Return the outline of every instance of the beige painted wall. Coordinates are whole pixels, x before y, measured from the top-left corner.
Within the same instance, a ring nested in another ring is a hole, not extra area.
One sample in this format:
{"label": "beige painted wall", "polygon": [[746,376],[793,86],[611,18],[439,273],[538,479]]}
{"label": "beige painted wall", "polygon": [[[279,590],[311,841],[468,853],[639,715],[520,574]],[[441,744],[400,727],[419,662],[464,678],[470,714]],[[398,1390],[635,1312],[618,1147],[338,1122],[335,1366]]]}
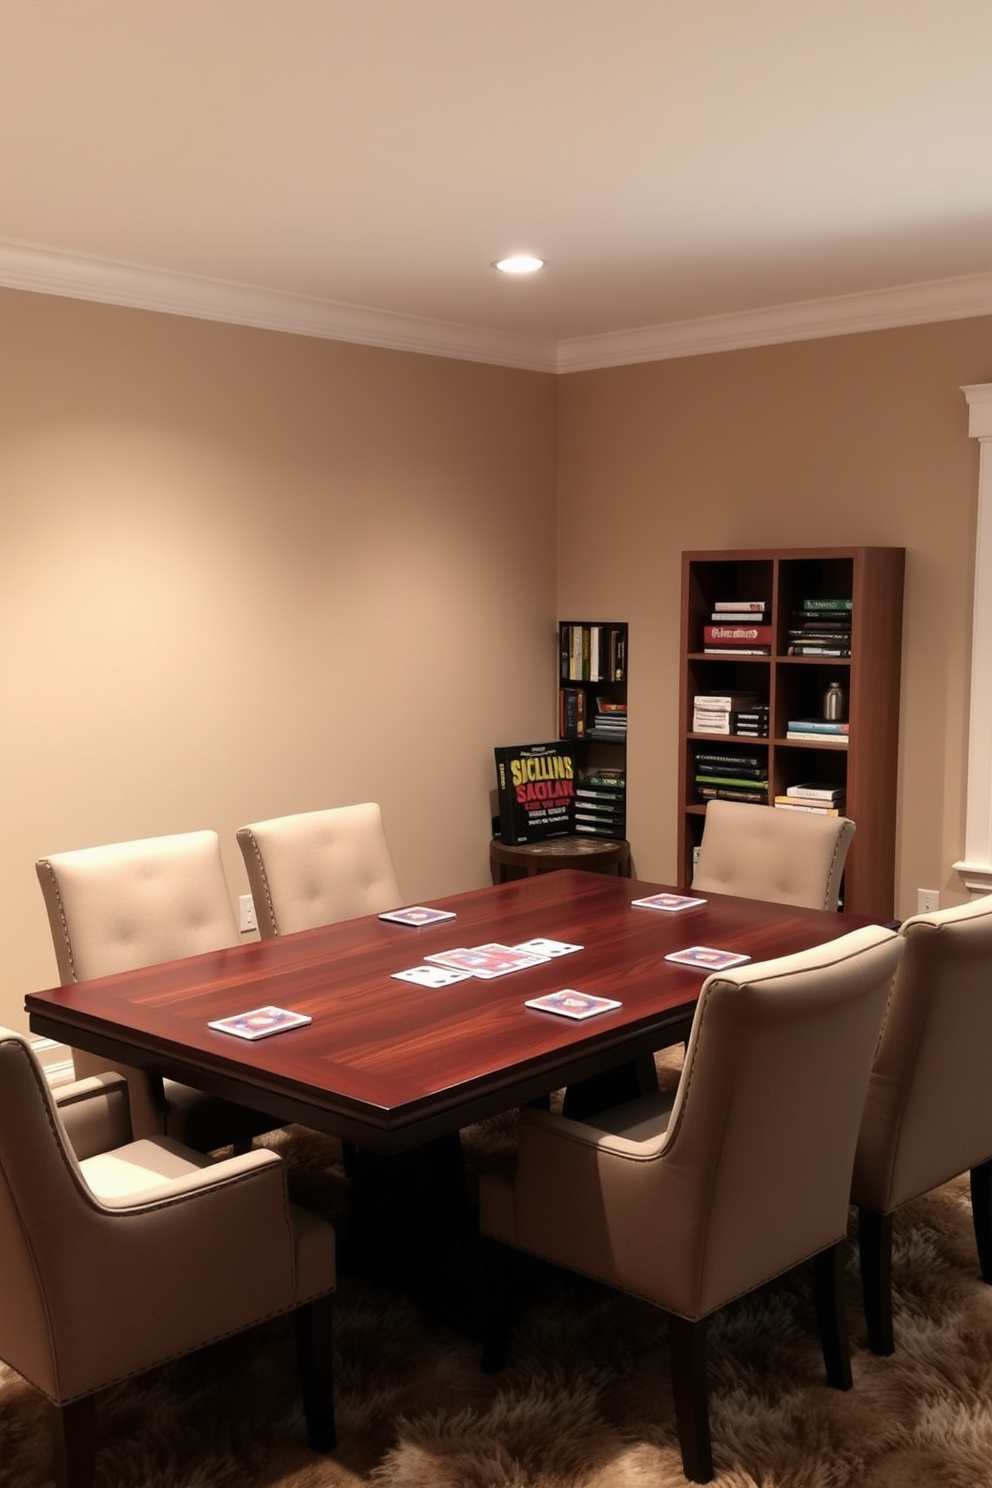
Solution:
{"label": "beige painted wall", "polygon": [[493,744],[551,735],[556,613],[631,621],[630,833],[638,873],[665,882],[675,871],[679,562],[683,548],[879,543],[908,548],[897,913],[913,912],[916,886],[940,888],[945,904],[966,897],[950,865],[961,854],[977,466],[961,384],[992,380],[992,320],[975,320],[635,366],[558,378],[7,291],[0,292],[0,624],[0,770],[4,831],[0,865],[0,1020],[23,1027],[22,994],[57,975],[32,862],[45,851],[210,825],[220,832],[233,896],[247,888],[232,833],[243,820],[366,798],[380,799],[405,895],[415,900],[486,883]]}
{"label": "beige painted wall", "polygon": [[552,725],[555,604],[555,380],[547,376],[7,291],[0,293],[0,649],[2,840],[0,855],[0,1021],[24,1028],[23,994],[58,979],[33,861],[48,851],[209,826],[221,834],[232,896],[247,889],[233,831],[245,820],[371,798],[380,800],[404,895],[413,901],[487,883],[493,745],[548,735]]}
{"label": "beige painted wall", "polygon": [[559,604],[562,611],[605,614],[630,621],[629,827],[636,870],[644,877],[668,881],[675,872],[680,553],[685,549],[864,544],[904,546],[907,552],[896,913],[915,913],[917,887],[939,888],[943,905],[968,897],[951,865],[964,851],[964,799],[978,448],[970,438],[962,385],[992,380],[992,320],[985,318],[576,374],[560,380]]}

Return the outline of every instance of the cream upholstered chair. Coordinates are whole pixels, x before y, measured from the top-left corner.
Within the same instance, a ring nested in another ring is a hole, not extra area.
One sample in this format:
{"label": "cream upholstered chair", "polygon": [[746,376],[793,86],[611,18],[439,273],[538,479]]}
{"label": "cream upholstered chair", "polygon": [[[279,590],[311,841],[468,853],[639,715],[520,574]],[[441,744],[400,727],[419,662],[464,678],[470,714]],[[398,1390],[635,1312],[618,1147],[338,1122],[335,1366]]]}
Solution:
{"label": "cream upholstered chair", "polygon": [[296,1313],[307,1434],[315,1450],[330,1451],[335,1444],[330,1348],[331,1296],[335,1286],[335,1236],[330,1224],[288,1203],[284,1165],[276,1153],[261,1149],[213,1163],[167,1138],[132,1141],[125,1080],[117,1074],[89,1078],[52,1092],[24,1037],[0,1030],[0,1357],[49,1399],[58,1488],[88,1488],[93,1476],[93,1395],[105,1387],[282,1313]]}
{"label": "cream upholstered chair", "polygon": [[906,945],[872,1069],[854,1168],[852,1197],[859,1210],[859,1245],[869,1345],[877,1355],[893,1352],[891,1273],[893,1214],[904,1203],[970,1169],[973,1216],[981,1277],[992,1284],[992,1101],[989,1090],[989,1052],[992,1047],[992,895],[964,905],[908,919],[900,929]]}
{"label": "cream upholstered chair", "polygon": [[373,802],[281,817],[248,825],[237,832],[255,905],[256,919],[263,939],[400,907],[402,898],[382,824],[380,807]]}
{"label": "cream upholstered chair", "polygon": [[[44,897],[62,985],[232,946],[240,941],[221,859],[217,833],[197,831],[52,854],[37,861],[36,870]],[[127,1068],[134,1131],[142,1137],[164,1132],[204,1152],[232,1142],[242,1145],[279,1124],[275,1118],[166,1079],[163,1111],[161,1095],[143,1071]],[[106,1061],[83,1051],[72,1051],[77,1078],[106,1069]]]}
{"label": "cream upholstered chair", "polygon": [[581,1123],[534,1108],[521,1111],[518,1157],[481,1175],[480,1227],[490,1242],[483,1367],[498,1368],[504,1357],[508,1326],[509,1247],[527,1251],[647,1300],[670,1315],[674,1404],[686,1475],[695,1481],[710,1481],[712,1465],[705,1372],[705,1323],[718,1308],[804,1261],[814,1258],[817,1310],[828,1380],[841,1389],[851,1384],[841,1277],[849,1214],[850,1176],[870,1068],[891,982],[905,942],[890,929],[870,926],[803,953],[711,975],[702,986],[682,1074],[675,1093],[647,1096]]}
{"label": "cream upholstered chair", "polygon": [[851,819],[715,799],[707,804],[704,829],[692,889],[819,909],[837,910],[844,864],[856,827]]}

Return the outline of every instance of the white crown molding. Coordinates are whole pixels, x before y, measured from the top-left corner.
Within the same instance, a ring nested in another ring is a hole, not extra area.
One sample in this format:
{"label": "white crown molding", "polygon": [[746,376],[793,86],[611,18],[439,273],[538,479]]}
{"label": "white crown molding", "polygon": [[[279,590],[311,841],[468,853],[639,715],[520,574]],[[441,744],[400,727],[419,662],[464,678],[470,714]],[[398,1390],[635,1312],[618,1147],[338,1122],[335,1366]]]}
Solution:
{"label": "white crown molding", "polygon": [[932,281],[866,293],[772,307],[558,342],[558,372],[568,372],[699,355],[758,346],[813,339],[992,314],[992,272],[958,278]]}
{"label": "white crown molding", "polygon": [[559,341],[459,325],[208,278],[182,274],[0,240],[0,286],[296,334],[542,372],[574,372],[992,314],[992,273],[928,282],[868,293],[779,306]]}
{"label": "white crown molding", "polygon": [[512,335],[497,331],[458,325],[202,277],[182,274],[0,240],[0,286],[327,339],[545,372],[556,372],[556,346],[553,339]]}
{"label": "white crown molding", "polygon": [[964,385],[962,389],[969,406],[969,436],[981,440],[992,438],[992,384]]}

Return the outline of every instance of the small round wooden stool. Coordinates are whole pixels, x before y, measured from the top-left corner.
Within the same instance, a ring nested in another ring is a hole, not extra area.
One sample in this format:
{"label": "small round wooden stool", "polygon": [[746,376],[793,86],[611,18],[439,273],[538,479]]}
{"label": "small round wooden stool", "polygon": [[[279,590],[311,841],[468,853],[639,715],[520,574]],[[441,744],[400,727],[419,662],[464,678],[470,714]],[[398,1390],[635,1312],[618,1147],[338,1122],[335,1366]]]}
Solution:
{"label": "small round wooden stool", "polygon": [[619,876],[630,876],[630,847],[628,841],[582,836],[567,836],[534,843],[512,846],[504,843],[498,838],[493,838],[490,847],[490,865],[494,884],[506,882],[516,869],[517,874],[529,877],[559,869],[572,868],[601,872],[615,870]]}

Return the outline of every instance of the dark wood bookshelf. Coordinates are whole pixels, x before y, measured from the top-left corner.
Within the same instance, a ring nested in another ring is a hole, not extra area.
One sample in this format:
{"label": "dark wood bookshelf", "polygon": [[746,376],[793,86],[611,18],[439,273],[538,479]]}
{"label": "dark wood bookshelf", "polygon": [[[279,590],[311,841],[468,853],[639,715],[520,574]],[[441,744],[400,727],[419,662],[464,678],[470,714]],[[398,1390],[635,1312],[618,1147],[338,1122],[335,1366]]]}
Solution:
{"label": "dark wood bookshelf", "polygon": [[[682,583],[678,869],[682,886],[691,883],[693,852],[701,840],[706,808],[697,793],[695,755],[701,747],[743,751],[767,763],[769,805],[790,786],[815,779],[846,789],[845,812],[858,827],[844,868],[843,909],[885,921],[894,916],[896,803],[905,550],[886,547],[833,548],[703,551],[683,553]],[[768,601],[772,639],[769,655],[714,654],[703,650],[703,633],[716,601]],[[805,599],[848,598],[852,601],[849,657],[790,655],[788,630]],[[767,738],[692,732],[695,696],[720,691],[753,691],[769,704],[769,732]],[[822,716],[822,697],[832,681],[839,681],[847,695],[848,743],[787,739],[788,721]]]}
{"label": "dark wood bookshelf", "polygon": [[[576,789],[595,789],[594,778],[599,772],[620,772],[625,787],[616,792],[616,807],[600,830],[590,830],[590,823],[582,821],[583,809],[581,797],[577,797],[576,835],[626,840],[626,733],[598,733],[596,727],[598,698],[623,711],[617,715],[626,720],[627,686],[629,667],[629,635],[627,622],[612,621],[562,620],[558,627],[558,737],[572,744],[576,768]],[[569,710],[565,694],[573,694],[575,710]],[[576,652],[571,643],[581,642]]]}

